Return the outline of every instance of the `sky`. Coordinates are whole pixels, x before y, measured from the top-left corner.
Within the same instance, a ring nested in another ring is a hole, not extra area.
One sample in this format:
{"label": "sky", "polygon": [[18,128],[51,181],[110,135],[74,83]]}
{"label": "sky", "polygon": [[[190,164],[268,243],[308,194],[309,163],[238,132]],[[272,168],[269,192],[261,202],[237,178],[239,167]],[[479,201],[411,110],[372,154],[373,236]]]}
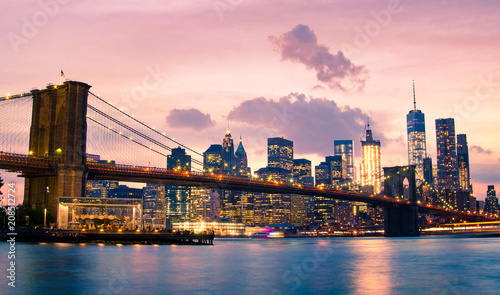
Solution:
{"label": "sky", "polygon": [[[487,185],[493,184],[500,189],[500,117],[496,114],[500,108],[500,4],[496,1],[374,1],[280,0],[274,1],[254,0],[112,1],[41,0],[37,1],[2,1],[0,9],[6,12],[0,20],[0,62],[0,96],[44,87],[49,83],[59,84],[61,69],[67,78],[92,84],[91,91],[201,153],[214,143],[221,144],[228,124],[236,144],[241,135],[252,172],[267,165],[267,137],[282,136],[294,142],[294,158],[308,158],[315,165],[333,153],[333,140],[353,139],[355,144],[355,164],[359,170],[361,141],[368,116],[375,139],[381,140],[382,167],[408,164],[405,114],[413,108],[412,80],[415,80],[417,108],[426,113],[427,151],[436,163],[435,118],[455,117],[457,134],[467,133],[474,191],[477,199],[484,199]],[[13,179],[11,174],[2,172],[3,178]]]}

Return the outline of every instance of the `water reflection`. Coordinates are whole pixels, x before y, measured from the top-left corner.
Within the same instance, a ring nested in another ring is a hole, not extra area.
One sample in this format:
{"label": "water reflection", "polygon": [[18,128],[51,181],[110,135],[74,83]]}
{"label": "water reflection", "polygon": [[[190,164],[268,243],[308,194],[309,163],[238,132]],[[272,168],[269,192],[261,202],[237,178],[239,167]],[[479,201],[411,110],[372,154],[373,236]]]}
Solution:
{"label": "water reflection", "polygon": [[[462,293],[497,294],[497,288],[500,284],[500,239],[471,239],[417,238],[413,239],[357,238],[319,239],[245,240],[237,239],[217,240],[215,246],[128,245],[64,244],[16,244],[16,265],[19,285],[13,294],[275,294],[443,294],[453,294],[452,290],[458,290]],[[7,255],[0,255],[0,265],[7,265]],[[8,251],[8,243],[0,243],[0,251]],[[0,284],[6,285],[6,277],[0,277]],[[0,294],[11,291],[2,289]]]}
{"label": "water reflection", "polygon": [[354,286],[354,294],[394,294],[392,287],[395,283],[392,276],[393,270],[393,263],[392,255],[393,251],[392,246],[387,239],[360,239],[350,243],[352,254],[357,258],[351,262],[354,269],[352,273]]}

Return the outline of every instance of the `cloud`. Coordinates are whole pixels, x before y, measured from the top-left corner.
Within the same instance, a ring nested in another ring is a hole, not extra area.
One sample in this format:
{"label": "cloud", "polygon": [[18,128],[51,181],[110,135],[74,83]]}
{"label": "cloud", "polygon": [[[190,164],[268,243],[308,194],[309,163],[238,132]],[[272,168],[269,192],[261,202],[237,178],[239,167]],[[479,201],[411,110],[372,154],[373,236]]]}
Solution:
{"label": "cloud", "polygon": [[480,146],[474,145],[473,144],[470,148],[471,152],[474,152],[479,154],[483,154],[490,155],[492,154],[492,150],[490,149],[485,149]]}
{"label": "cloud", "polygon": [[212,120],[209,114],[205,114],[196,109],[193,108],[189,109],[175,109],[171,110],[166,118],[167,123],[170,127],[183,128],[189,128],[195,131],[201,131],[205,129],[209,128],[215,125],[215,121]]}
{"label": "cloud", "polygon": [[251,130],[252,138],[245,141],[254,144],[258,147],[267,145],[267,137],[282,136],[293,141],[295,152],[305,154],[316,154],[321,157],[333,154],[333,140],[347,140],[352,139],[356,144],[363,132],[367,114],[358,108],[340,107],[334,101],[323,98],[307,97],[303,94],[292,93],[277,100],[269,99],[262,97],[247,100],[232,109],[228,115],[231,122],[246,123]]}
{"label": "cloud", "polygon": [[290,31],[285,33],[278,37],[273,36],[269,36],[268,39],[273,45],[276,51],[280,52],[283,60],[287,60],[304,64],[307,69],[312,69],[316,71],[318,80],[327,84],[330,88],[335,89],[346,90],[346,88],[353,88],[359,90],[364,88],[367,76],[367,71],[364,66],[356,66],[348,59],[344,56],[343,52],[339,51],[335,54],[330,53],[329,48],[323,45],[319,45],[315,33],[306,25],[299,24]]}

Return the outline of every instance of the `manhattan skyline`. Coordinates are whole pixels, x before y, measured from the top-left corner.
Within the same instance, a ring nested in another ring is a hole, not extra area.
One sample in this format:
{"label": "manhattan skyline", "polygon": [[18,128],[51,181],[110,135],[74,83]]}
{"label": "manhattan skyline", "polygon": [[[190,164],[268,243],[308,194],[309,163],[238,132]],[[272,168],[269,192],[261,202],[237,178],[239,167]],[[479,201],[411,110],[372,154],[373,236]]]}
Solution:
{"label": "manhattan skyline", "polygon": [[[267,165],[266,138],[282,136],[294,142],[294,158],[307,158],[316,166],[326,156],[334,154],[334,140],[353,140],[355,152],[354,166],[359,170],[363,126],[368,115],[375,138],[380,140],[382,167],[408,164],[405,115],[413,106],[412,80],[415,80],[418,107],[426,116],[427,152],[436,164],[436,141],[434,121],[439,118],[455,118],[455,133],[467,135],[472,183],[476,197],[483,200],[489,183],[500,187],[500,139],[495,136],[500,122],[495,110],[500,109],[499,89],[500,65],[496,51],[500,31],[497,18],[500,8],[493,0],[472,5],[465,1],[413,2],[402,1],[390,7],[384,2],[335,3],[290,1],[270,4],[261,1],[245,2],[208,1],[204,2],[185,1],[181,2],[152,2],[139,6],[126,1],[100,5],[72,2],[60,5],[57,13],[49,14],[45,24],[33,18],[46,10],[36,2],[0,4],[10,14],[1,20],[6,42],[1,43],[5,66],[0,71],[0,95],[29,91],[30,87],[44,88],[47,83],[58,84],[61,68],[68,79],[83,81],[93,86],[91,90],[131,114],[202,153],[212,144],[220,144],[228,121],[234,138],[242,137],[252,172]],[[36,27],[31,34],[22,33],[27,22]]]}

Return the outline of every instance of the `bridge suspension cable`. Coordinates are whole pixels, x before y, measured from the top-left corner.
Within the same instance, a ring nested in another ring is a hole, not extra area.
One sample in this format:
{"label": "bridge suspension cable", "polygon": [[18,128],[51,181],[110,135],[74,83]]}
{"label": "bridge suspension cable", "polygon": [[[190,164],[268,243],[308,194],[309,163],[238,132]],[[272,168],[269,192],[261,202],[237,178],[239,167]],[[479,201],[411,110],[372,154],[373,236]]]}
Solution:
{"label": "bridge suspension cable", "polygon": [[161,133],[155,129],[138,120],[133,116],[130,115],[126,113],[122,110],[114,106],[108,102],[107,102],[98,96],[93,93],[89,91],[89,95],[90,94],[101,101],[105,103],[114,109],[120,112],[126,116],[133,120],[152,131],[163,137],[188,150],[198,155],[203,157],[203,154],[193,149],[192,149],[185,145],[168,136],[167,136],[163,133]]}
{"label": "bridge suspension cable", "polygon": [[[157,154],[162,156],[165,160],[167,156],[164,151],[160,151],[151,147],[150,143],[164,150],[171,151],[173,149],[159,140],[164,139],[169,139],[170,138],[152,128],[140,121],[118,109],[102,99],[94,95],[93,97],[97,98],[99,102],[107,106],[111,106],[114,110],[119,112],[120,116],[126,116],[126,120],[133,120],[129,123],[126,123],[121,120],[97,107],[90,103],[88,105],[88,109],[90,112],[86,115],[90,122],[96,123],[97,126],[102,127],[98,130],[105,130],[112,131],[112,133],[128,140]],[[194,170],[202,171],[203,162],[196,159],[191,159],[191,157],[187,155],[175,155],[178,157],[185,157],[191,161],[194,164],[198,165],[202,168],[190,167]],[[145,142],[139,142],[132,137],[125,134],[118,129],[122,129],[131,133],[130,135],[135,135],[145,140]],[[142,131],[136,127],[132,127],[133,123],[138,123],[141,127],[147,129]],[[113,144],[108,143],[103,146],[99,146],[101,149]],[[110,123],[103,123],[102,120],[103,119]],[[150,135],[146,133],[146,131],[154,133]],[[153,135],[161,137],[154,139]],[[87,142],[92,144],[93,139]],[[113,125],[117,128],[114,128],[110,125]],[[137,152],[134,157],[137,158]],[[123,156],[123,152],[119,154]],[[108,155],[111,150],[108,150]],[[102,108],[106,108],[103,105]],[[181,146],[185,147],[187,146],[183,145]],[[97,119],[98,117],[102,119]]]}

